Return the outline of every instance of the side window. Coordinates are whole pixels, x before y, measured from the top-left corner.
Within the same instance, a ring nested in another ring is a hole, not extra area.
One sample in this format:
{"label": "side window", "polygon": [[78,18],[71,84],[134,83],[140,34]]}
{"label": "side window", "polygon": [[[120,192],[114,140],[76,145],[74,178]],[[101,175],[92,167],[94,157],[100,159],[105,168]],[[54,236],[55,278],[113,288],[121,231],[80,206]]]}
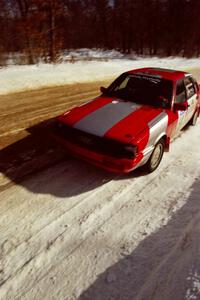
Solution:
{"label": "side window", "polygon": [[195,91],[197,94],[199,90],[199,86],[195,78],[191,77],[190,77],[195,87]]}
{"label": "side window", "polygon": [[185,86],[183,80],[179,80],[178,82],[177,80],[176,91],[175,103],[182,103],[186,101],[186,93]]}
{"label": "side window", "polygon": [[184,80],[186,88],[187,97],[188,99],[194,95],[196,91],[195,92],[195,87],[194,82],[191,77],[186,77]]}
{"label": "side window", "polygon": [[129,76],[128,78],[127,76],[115,90],[119,90],[124,89],[127,85],[127,84],[130,80]]}

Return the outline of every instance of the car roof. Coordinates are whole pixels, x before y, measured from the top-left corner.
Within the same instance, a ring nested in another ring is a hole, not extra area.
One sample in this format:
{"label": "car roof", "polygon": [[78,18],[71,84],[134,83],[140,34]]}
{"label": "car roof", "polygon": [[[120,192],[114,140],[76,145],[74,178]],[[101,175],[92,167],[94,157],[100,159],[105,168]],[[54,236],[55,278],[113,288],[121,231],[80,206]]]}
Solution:
{"label": "car roof", "polygon": [[137,73],[141,73],[141,75],[156,75],[156,77],[162,78],[174,81],[178,80],[186,76],[190,76],[191,74],[187,72],[171,69],[161,68],[145,67],[147,68],[143,68],[132,70],[131,70],[127,73],[133,74]]}

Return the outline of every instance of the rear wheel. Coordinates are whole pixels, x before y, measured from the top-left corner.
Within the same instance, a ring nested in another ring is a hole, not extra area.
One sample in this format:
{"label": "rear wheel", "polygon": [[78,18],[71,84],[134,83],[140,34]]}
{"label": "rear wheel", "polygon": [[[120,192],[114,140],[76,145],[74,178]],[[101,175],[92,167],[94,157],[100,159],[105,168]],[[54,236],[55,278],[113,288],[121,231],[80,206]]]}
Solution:
{"label": "rear wheel", "polygon": [[162,159],[164,151],[164,148],[165,144],[163,139],[161,139],[155,146],[155,147],[150,157],[145,166],[146,171],[150,173],[157,169]]}

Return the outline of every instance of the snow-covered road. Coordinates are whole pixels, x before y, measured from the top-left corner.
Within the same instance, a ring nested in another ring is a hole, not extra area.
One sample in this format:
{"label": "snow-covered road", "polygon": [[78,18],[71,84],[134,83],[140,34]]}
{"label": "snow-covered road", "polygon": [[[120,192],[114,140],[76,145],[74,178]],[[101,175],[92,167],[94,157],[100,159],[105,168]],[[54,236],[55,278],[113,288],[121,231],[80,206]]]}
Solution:
{"label": "snow-covered road", "polygon": [[193,68],[200,68],[200,60],[197,58],[189,59],[178,57],[161,58],[157,57],[135,57],[131,59],[126,58],[122,59],[112,59],[111,58],[106,61],[79,61],[73,64],[68,62],[57,64],[20,65],[16,66],[10,66],[0,69],[0,95],[12,92],[24,91],[41,88],[55,86],[84,82],[94,82],[100,80],[112,79],[124,72],[133,69],[144,67],[158,67],[182,69]]}
{"label": "snow-covered road", "polygon": [[[128,175],[116,175],[110,174],[70,157],[52,145],[38,123],[51,118],[70,106],[93,97],[97,94],[98,83],[87,83],[1,96],[0,103],[0,300],[35,300],[62,300],[143,300],[200,300],[200,150],[200,119],[196,127],[187,127],[171,145],[170,152],[165,154],[162,163],[154,173],[147,175],[138,170]],[[200,79],[199,68],[189,70]],[[30,174],[25,180],[21,178]]]}
{"label": "snow-covered road", "polygon": [[[167,289],[161,292],[156,283],[160,281],[160,275],[163,266],[167,271],[164,275],[170,283],[175,273],[174,264],[177,259],[176,249],[181,248],[183,275],[179,274],[178,280],[181,287],[178,298],[170,298],[166,296],[164,299],[184,299],[188,292],[188,279],[184,277],[187,272],[191,275],[191,260],[194,261],[194,257],[188,258],[188,254],[196,255],[199,263],[199,253],[188,250],[192,244],[192,240],[186,234],[189,224],[193,222],[200,212],[197,199],[189,199],[194,182],[200,175],[200,154],[199,150],[200,130],[200,123],[195,127],[189,128],[172,144],[170,153],[165,155],[162,163],[157,171],[149,175],[137,171],[127,176],[117,176],[105,173],[84,163],[72,159],[68,159],[28,179],[1,192],[0,197],[0,245],[0,299],[121,299],[161,299],[159,295],[168,295],[169,289],[165,281],[161,286]],[[174,227],[170,223],[183,208],[184,215]],[[153,298],[141,296],[146,293],[148,288],[148,295],[157,295]],[[165,225],[169,229],[166,235],[158,232],[164,232]],[[199,192],[194,195],[199,198]]]}

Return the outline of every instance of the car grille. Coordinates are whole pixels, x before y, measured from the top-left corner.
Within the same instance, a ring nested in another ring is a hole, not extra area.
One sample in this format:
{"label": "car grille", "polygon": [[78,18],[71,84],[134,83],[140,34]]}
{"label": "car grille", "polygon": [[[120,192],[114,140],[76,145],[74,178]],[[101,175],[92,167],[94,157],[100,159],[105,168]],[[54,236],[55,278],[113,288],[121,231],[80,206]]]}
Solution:
{"label": "car grille", "polygon": [[103,137],[99,137],[82,131],[62,123],[59,123],[59,130],[58,128],[59,135],[66,139],[66,140],[78,145],[82,147],[101,154],[105,154],[113,157],[120,158],[129,158],[127,159],[133,158],[133,154],[125,150],[125,144],[120,143],[120,142]]}

